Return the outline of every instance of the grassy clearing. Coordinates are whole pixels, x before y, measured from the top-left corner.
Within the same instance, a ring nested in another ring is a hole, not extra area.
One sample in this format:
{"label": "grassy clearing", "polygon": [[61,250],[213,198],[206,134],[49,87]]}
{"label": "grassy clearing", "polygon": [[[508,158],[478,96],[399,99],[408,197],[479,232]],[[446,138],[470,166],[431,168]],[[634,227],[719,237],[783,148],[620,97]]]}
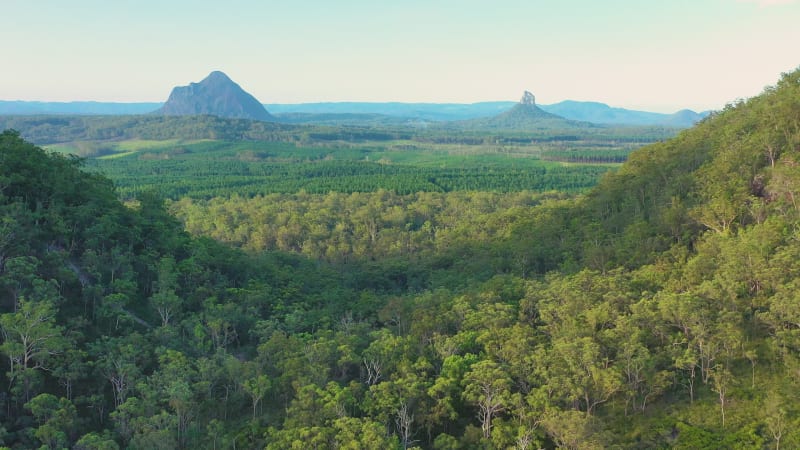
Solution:
{"label": "grassy clearing", "polygon": [[105,160],[112,159],[120,158],[132,155],[136,153],[136,151],[129,151],[125,152],[117,153],[97,157],[97,159]]}

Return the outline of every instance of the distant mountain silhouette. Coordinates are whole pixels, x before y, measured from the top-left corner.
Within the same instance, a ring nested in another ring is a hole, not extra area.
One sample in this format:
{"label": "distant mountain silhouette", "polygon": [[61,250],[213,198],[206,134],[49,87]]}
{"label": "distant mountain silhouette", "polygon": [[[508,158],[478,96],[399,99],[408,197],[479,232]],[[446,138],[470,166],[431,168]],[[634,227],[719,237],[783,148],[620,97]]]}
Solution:
{"label": "distant mountain silhouette", "polygon": [[599,124],[620,125],[657,125],[684,128],[690,127],[709,114],[707,112],[697,113],[687,109],[679,111],[673,114],[669,114],[632,110],[610,106],[604,103],[567,100],[552,105],[542,106],[544,110],[570,119],[590,122]]}
{"label": "distant mountain silhouette", "polygon": [[447,103],[413,103],[391,102],[334,102],[290,104],[266,104],[265,107],[273,114],[283,119],[289,114],[327,115],[332,114],[377,114],[415,120],[430,121],[447,121],[464,120],[492,116],[505,111],[512,107],[516,102],[504,101],[482,102],[469,104]]}
{"label": "distant mountain silhouette", "polygon": [[565,120],[565,118],[555,114],[547,112],[540,108],[536,105],[534,95],[528,91],[525,91],[520,101],[509,110],[494,117],[494,121],[505,122],[526,122],[546,120]]}
{"label": "distant mountain silhouette", "polygon": [[221,71],[214,71],[198,83],[191,83],[187,86],[180,86],[173,89],[166,103],[154,113],[165,115],[213,115],[226,118],[239,118],[263,121],[270,121],[275,120],[258,100],[244,90]]}
{"label": "distant mountain silhouette", "polygon": [[558,115],[547,112],[537,106],[535,102],[535,96],[530,91],[525,91],[520,101],[508,110],[492,117],[457,122],[462,126],[487,129],[508,130],[558,129],[581,128],[593,126],[585,122],[579,122],[567,119]]}
{"label": "distant mountain silhouette", "polygon": [[709,115],[709,111],[698,113],[688,109],[684,109],[667,116],[667,117],[662,123],[667,126],[679,127],[680,128],[690,127]]}
{"label": "distant mountain silhouette", "polygon": [[84,115],[115,115],[146,114],[163,105],[163,103],[146,102],[130,103],[86,101],[58,102],[26,101],[6,101],[0,100],[0,115],[29,115],[56,114],[65,115],[69,114]]}

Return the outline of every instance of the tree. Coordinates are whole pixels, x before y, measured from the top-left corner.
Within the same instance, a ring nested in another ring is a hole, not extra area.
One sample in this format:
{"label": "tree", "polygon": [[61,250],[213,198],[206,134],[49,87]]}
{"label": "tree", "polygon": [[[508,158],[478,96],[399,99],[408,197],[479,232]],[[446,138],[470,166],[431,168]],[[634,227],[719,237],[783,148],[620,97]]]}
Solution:
{"label": "tree", "polygon": [[145,343],[139,334],[131,334],[124,338],[106,338],[95,342],[90,349],[95,361],[94,365],[98,371],[111,385],[115,409],[120,407],[127,399],[130,393],[134,388],[142,375],[140,365],[142,360],[146,358],[146,353],[141,352]]}
{"label": "tree", "polygon": [[26,405],[26,407],[36,419],[39,425],[34,434],[48,449],[59,449],[68,446],[70,441],[70,435],[73,431],[74,424],[77,417],[77,412],[75,406],[68,400],[64,398],[58,398],[50,394],[40,394],[29,401]]}
{"label": "tree", "polygon": [[270,380],[266,375],[260,375],[246,380],[242,383],[242,387],[252,399],[252,407],[253,421],[256,417],[256,410],[259,403],[266,394],[271,385]]}
{"label": "tree", "polygon": [[478,418],[480,422],[484,439],[490,439],[492,430],[492,420],[499,414],[506,410],[511,400],[511,379],[503,369],[496,363],[490,360],[482,360],[471,367],[464,378],[464,399],[478,406]]}
{"label": "tree", "polygon": [[0,351],[8,357],[10,366],[8,375],[12,383],[20,377],[23,381],[23,400],[27,401],[30,397],[30,382],[29,371],[48,368],[49,361],[52,356],[62,351],[65,343],[62,334],[62,327],[55,324],[56,306],[50,301],[30,301],[24,298],[19,298],[16,311],[0,315],[0,327],[5,341],[0,346]]}
{"label": "tree", "polygon": [[[28,244],[30,243],[32,225],[31,223],[32,215],[20,201],[10,202],[2,194],[2,186],[0,186],[0,275],[4,274],[6,262],[18,255],[22,255],[29,254]],[[0,176],[0,184],[2,181],[2,176]]]}
{"label": "tree", "polygon": [[749,348],[744,351],[743,355],[751,364],[751,389],[755,389],[755,374],[756,362],[758,359],[758,352],[756,348]]}
{"label": "tree", "polygon": [[83,436],[75,443],[74,450],[119,450],[119,445],[110,437],[92,432]]}
{"label": "tree", "polygon": [[775,441],[776,446],[775,449],[780,450],[780,446],[781,440],[788,430],[790,426],[785,403],[780,395],[774,391],[770,391],[767,396],[764,407],[766,415],[765,420],[769,433]]}
{"label": "tree", "polygon": [[181,447],[177,434],[175,431],[178,427],[176,417],[164,411],[159,412],[161,413],[149,416],[138,416],[133,421],[135,432],[131,441],[129,448],[155,450],[173,450]]}
{"label": "tree", "polygon": [[553,362],[548,378],[548,384],[552,385],[558,393],[570,402],[578,402],[583,404],[583,409],[587,415],[592,415],[597,406],[609,400],[620,388],[622,384],[621,378],[617,368],[613,366],[602,356],[600,346],[590,338],[585,337],[573,340],[563,338],[552,343],[550,358]]}
{"label": "tree", "polygon": [[432,404],[422,418],[430,436],[431,431],[435,426],[446,425],[455,421],[459,418],[459,412],[463,410],[464,376],[478,360],[477,356],[473,354],[460,355],[454,354],[444,358],[439,376],[434,381],[427,391],[427,395],[431,400]]}
{"label": "tree", "polygon": [[159,261],[158,270],[158,278],[154,285],[153,294],[150,299],[151,303],[158,313],[161,320],[162,327],[167,327],[175,314],[180,311],[182,300],[176,293],[177,283],[177,275],[175,272],[175,260],[170,257],[164,257]]}
{"label": "tree", "polygon": [[[667,371],[658,371],[652,356],[647,348],[639,342],[629,340],[624,342],[618,356],[625,385],[626,406],[624,413],[628,414],[628,404],[630,403],[633,409],[644,412],[648,401],[653,397],[659,395],[669,386],[671,373]],[[637,334],[633,333],[630,337],[635,339]]]}
{"label": "tree", "polygon": [[64,389],[67,400],[72,400],[73,392],[76,382],[82,378],[89,376],[89,366],[86,360],[88,356],[87,352],[76,348],[74,346],[58,354],[58,359],[52,371],[54,376],[58,378],[59,383]]}
{"label": "tree", "polygon": [[368,419],[363,419],[348,417],[343,417],[333,421],[334,438],[333,439],[333,448],[345,450],[395,450],[401,448],[395,437],[386,434],[383,426]]}
{"label": "tree", "polygon": [[182,449],[187,443],[189,427],[198,414],[197,389],[197,380],[198,374],[193,360],[189,359],[184,353],[175,350],[163,349],[159,357],[159,368],[149,379],[149,389],[143,393],[155,403],[159,402],[170,408],[175,413],[174,418],[170,418],[170,422],[174,423],[177,431],[176,436],[179,445]]}
{"label": "tree", "polygon": [[599,428],[599,424],[596,418],[574,410],[563,411],[555,409],[548,412],[544,417],[542,421],[542,425],[549,435],[555,442],[559,448],[570,449],[599,449],[603,448],[601,435]]}
{"label": "tree", "polygon": [[713,389],[718,395],[721,414],[721,419],[722,427],[725,428],[725,407],[728,401],[728,393],[732,384],[736,381],[735,380],[729,370],[723,366],[719,365],[714,367],[711,376],[713,380]]}
{"label": "tree", "polygon": [[376,384],[388,373],[393,371],[409,353],[409,343],[410,339],[406,337],[394,335],[390,330],[383,328],[371,334],[372,341],[368,347],[363,353],[363,361],[367,376],[365,381],[368,386]]}
{"label": "tree", "polygon": [[363,403],[370,416],[392,428],[392,423],[403,449],[413,446],[415,431],[415,421],[420,419],[414,414],[418,411],[425,412],[429,403],[426,392],[430,384],[420,369],[427,363],[419,360],[414,367],[405,367],[393,376],[391,380],[384,381],[370,387],[366,398]]}

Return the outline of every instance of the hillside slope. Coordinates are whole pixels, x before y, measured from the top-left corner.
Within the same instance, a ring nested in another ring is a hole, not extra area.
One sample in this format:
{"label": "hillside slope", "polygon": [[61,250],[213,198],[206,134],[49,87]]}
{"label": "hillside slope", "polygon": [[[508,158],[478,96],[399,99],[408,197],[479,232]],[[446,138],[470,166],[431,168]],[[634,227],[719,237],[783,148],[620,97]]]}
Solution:
{"label": "hillside slope", "polygon": [[19,131],[24,138],[39,145],[79,141],[113,141],[131,139],[146,139],[159,140],[182,139],[191,140],[202,139],[255,140],[269,141],[289,138],[286,132],[295,132],[298,126],[245,119],[224,118],[210,115],[165,116],[148,114],[143,115],[92,116],[60,115],[0,116],[0,129],[13,129]]}
{"label": "hillside slope", "polygon": [[[585,214],[601,224],[609,244],[614,247],[640,247],[642,241],[659,240],[658,250],[674,243],[690,244],[703,232],[729,233],[764,220],[766,212],[785,207],[782,202],[793,195],[787,176],[791,171],[800,150],[800,90],[797,82],[800,72],[783,75],[776,87],[767,89],[762,95],[731,105],[673,139],[643,148],[631,154],[627,163],[617,172],[607,177],[585,201]],[[630,254],[618,254],[612,259],[615,264],[629,264],[639,259]]]}
{"label": "hillside slope", "polygon": [[[292,448],[296,447],[401,449],[548,448],[598,449],[799,448],[800,286],[800,69],[760,95],[731,106],[671,140],[639,149],[624,166],[581,199],[546,198],[479,219],[492,227],[467,241],[455,234],[425,257],[334,265],[280,253],[247,255],[210,240],[188,236],[153,195],[142,195],[131,209],[117,202],[107,179],[80,171],[80,161],[46,153],[11,132],[0,133],[0,352],[2,356],[0,441],[11,448]],[[284,222],[280,232],[260,239],[286,239],[304,232],[319,234],[310,224],[378,238],[385,230],[374,218],[388,196],[376,192],[347,226],[334,219],[314,223],[318,210],[339,211],[359,198],[330,196],[306,211],[289,204],[259,220]],[[374,280],[404,281],[405,268],[442,273],[450,282],[382,291]],[[454,202],[452,213],[475,214],[468,197],[422,196],[419,202]],[[217,229],[233,228],[216,202],[204,217]],[[407,212],[423,220],[426,204],[404,212],[400,197],[390,208],[395,223]],[[427,219],[413,231],[438,233]],[[303,247],[316,244],[311,238],[300,240]]]}

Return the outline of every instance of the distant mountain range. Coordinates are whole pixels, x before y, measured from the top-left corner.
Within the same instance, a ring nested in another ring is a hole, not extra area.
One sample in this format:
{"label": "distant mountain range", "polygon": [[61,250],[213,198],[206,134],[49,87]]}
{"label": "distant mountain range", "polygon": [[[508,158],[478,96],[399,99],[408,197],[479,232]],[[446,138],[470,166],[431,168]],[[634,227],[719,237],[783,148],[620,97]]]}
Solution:
{"label": "distant mountain range", "polygon": [[583,102],[568,100],[550,105],[542,105],[541,108],[546,111],[555,114],[574,120],[584,121],[599,124],[655,125],[682,127],[689,127],[706,117],[711,111],[706,111],[699,113],[686,109],[670,114],[640,111],[611,107],[607,104],[596,102]]}
{"label": "distant mountain range", "polygon": [[[276,117],[281,118],[288,115],[307,115],[306,121],[312,121],[311,115],[325,115],[336,114],[343,120],[347,114],[367,114],[400,117],[407,120],[440,121],[457,121],[490,117],[505,113],[514,108],[517,103],[508,101],[497,101],[468,104],[406,103],[389,102],[385,103],[369,103],[347,102],[288,104],[269,104],[265,105]],[[686,109],[670,114],[634,110],[612,107],[604,103],[567,100],[559,103],[548,105],[536,104],[540,110],[571,120],[607,125],[665,126],[683,128],[690,127],[708,115],[711,111],[697,112]]]}
{"label": "distant mountain range", "polygon": [[494,116],[510,109],[516,103],[508,101],[499,101],[495,102],[484,102],[468,104],[444,103],[412,103],[390,102],[340,102],[318,103],[284,104],[269,104],[265,105],[272,113],[279,117],[289,114],[370,114],[397,117],[427,121],[452,121]]}
{"label": "distant mountain range", "polygon": [[215,71],[200,82],[174,88],[166,103],[50,102],[0,101],[0,115],[43,115],[58,114],[89,115],[131,115],[152,113],[166,115],[185,115],[208,114],[226,118],[243,118],[262,121],[338,125],[406,125],[425,126],[432,122],[474,121],[474,125],[482,124],[491,128],[502,127],[518,128],[535,122],[540,126],[552,127],[575,126],[568,121],[587,122],[606,125],[651,125],[683,128],[690,127],[710,112],[697,113],[689,109],[667,114],[616,108],[599,102],[582,102],[569,100],[550,105],[524,104],[505,101],[464,104],[440,103],[402,103],[398,102],[378,103],[351,102],[286,104],[263,104],[220,71]]}
{"label": "distant mountain range", "polygon": [[73,115],[130,115],[150,113],[161,107],[163,103],[146,102],[138,103],[120,103],[87,101],[61,102],[19,101],[6,101],[0,100],[0,115],[50,115],[54,114]]}

